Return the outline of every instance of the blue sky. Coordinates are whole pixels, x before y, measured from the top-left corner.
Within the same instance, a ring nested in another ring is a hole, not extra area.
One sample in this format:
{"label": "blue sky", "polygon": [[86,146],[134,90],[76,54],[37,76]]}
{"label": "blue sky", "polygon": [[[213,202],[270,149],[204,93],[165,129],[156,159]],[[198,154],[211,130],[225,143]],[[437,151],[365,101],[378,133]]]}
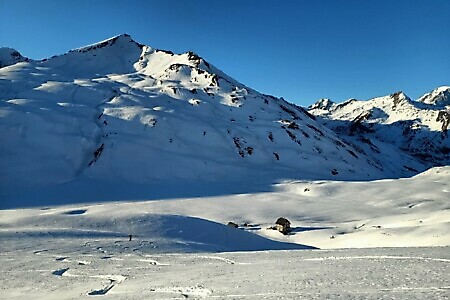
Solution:
{"label": "blue sky", "polygon": [[304,106],[310,105],[320,98],[329,98],[338,102],[351,98],[366,99],[402,90],[412,98],[416,98],[440,85],[450,85],[450,0],[378,0],[282,1],[248,0],[209,1],[131,0],[124,1],[86,0],[69,1],[61,0],[0,0],[0,45],[18,49],[23,55],[36,59],[64,53],[70,49],[93,43],[123,33],[128,33],[138,42],[157,48],[166,49],[176,52],[194,51],[239,81],[261,92],[275,95]]}

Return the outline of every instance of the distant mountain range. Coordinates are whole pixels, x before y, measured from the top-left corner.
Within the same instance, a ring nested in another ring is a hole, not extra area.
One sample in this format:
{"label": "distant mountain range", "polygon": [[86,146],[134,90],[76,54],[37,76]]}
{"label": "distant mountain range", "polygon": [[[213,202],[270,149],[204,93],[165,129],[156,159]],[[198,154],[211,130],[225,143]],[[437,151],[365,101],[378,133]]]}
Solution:
{"label": "distant mountain range", "polygon": [[340,105],[324,99],[306,109],[272,96],[262,94],[238,82],[193,52],[176,54],[137,43],[125,34],[43,60],[30,60],[11,48],[0,48],[0,189],[10,196],[22,188],[30,190],[82,182],[84,187],[95,187],[95,183],[101,182],[111,186],[133,184],[170,186],[174,182],[215,184],[225,186],[235,183],[245,185],[260,182],[268,183],[288,179],[306,179],[362,180],[405,177],[413,175],[430,167],[449,164],[450,146],[447,131],[450,115],[448,108],[450,87],[442,87],[414,101],[401,92],[367,101],[348,100]]}
{"label": "distant mountain range", "polygon": [[[380,97],[365,101],[351,99],[343,103],[337,104],[327,99],[322,99],[309,107],[309,112],[317,116],[321,123],[335,132],[342,138],[358,148],[360,153],[364,153],[374,158],[382,168],[388,167],[404,157],[415,160],[417,164],[404,164],[403,168],[418,171],[435,166],[450,165],[450,140],[448,134],[450,119],[450,86],[444,86],[438,88],[414,101],[402,92],[398,92],[388,96]],[[389,164],[382,163],[387,160],[391,160]]]}

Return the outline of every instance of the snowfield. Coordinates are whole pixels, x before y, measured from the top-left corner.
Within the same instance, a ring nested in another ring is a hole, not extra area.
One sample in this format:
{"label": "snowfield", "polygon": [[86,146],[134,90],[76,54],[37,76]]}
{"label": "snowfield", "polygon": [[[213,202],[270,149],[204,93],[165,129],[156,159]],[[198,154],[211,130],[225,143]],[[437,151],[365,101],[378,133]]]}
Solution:
{"label": "snowfield", "polygon": [[[326,299],[332,298],[355,299],[448,299],[450,292],[450,233],[449,187],[450,167],[434,169],[410,179],[351,182],[308,181],[279,183],[272,192],[209,197],[145,201],[92,203],[7,210],[0,211],[0,227],[2,274],[0,278],[1,295],[7,299],[25,298],[32,293],[34,299],[74,299],[102,295],[115,299],[176,299],[189,298],[276,299],[283,298]],[[292,232],[286,236],[276,231],[267,229],[281,214],[292,222]],[[225,226],[228,221],[236,221],[240,228]]]}
{"label": "snowfield", "polygon": [[[449,197],[450,167],[439,167],[409,179],[383,180],[367,182],[291,181],[274,185],[272,191],[266,192],[219,196],[144,201],[92,203],[40,207],[0,211],[0,238],[73,237],[126,237],[130,234],[141,239],[151,239],[160,251],[179,251],[186,252],[290,249],[294,244],[305,245],[323,249],[340,248],[450,246],[450,208]],[[292,231],[288,236],[269,229],[280,215],[291,221]],[[239,229],[224,226],[230,221],[240,225]]]}
{"label": "snowfield", "polygon": [[[6,299],[19,299],[31,297],[35,299],[85,299],[102,295],[109,299],[183,299],[187,298],[230,299],[395,299],[448,299],[450,292],[449,278],[450,262],[450,247],[424,248],[386,248],[372,249],[276,251],[220,253],[172,254],[154,254],[140,251],[141,243],[118,238],[108,240],[116,245],[115,250],[104,250],[102,242],[85,239],[66,241],[61,245],[53,243],[42,245],[38,248],[27,248],[11,251],[1,251],[2,275],[0,283],[0,295]],[[82,250],[74,252],[72,246]]]}

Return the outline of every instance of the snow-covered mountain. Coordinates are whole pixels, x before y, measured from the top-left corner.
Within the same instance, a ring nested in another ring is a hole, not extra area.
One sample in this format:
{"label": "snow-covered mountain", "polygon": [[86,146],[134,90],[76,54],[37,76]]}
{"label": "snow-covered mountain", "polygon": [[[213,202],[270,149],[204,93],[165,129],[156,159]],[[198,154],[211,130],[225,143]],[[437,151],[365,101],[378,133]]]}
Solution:
{"label": "snow-covered mountain", "polygon": [[[25,299],[32,288],[34,299],[61,298],[102,295],[118,298],[281,298],[382,298],[388,296],[412,299],[445,298],[448,292],[450,229],[449,191],[450,166],[436,167],[417,174],[433,165],[448,164],[448,88],[441,88],[414,102],[402,93],[367,101],[350,100],[340,105],[325,98],[311,107],[309,111],[280,99],[260,93],[234,80],[194,53],[176,54],[139,44],[125,34],[105,41],[41,61],[26,59],[9,50],[0,56],[0,176],[0,252],[2,256],[1,294],[10,299]],[[290,230],[286,235],[272,228],[281,215],[289,220]]]}
{"label": "snow-covered mountain", "polygon": [[389,168],[384,167],[385,161],[374,159],[372,152],[367,153],[340,138],[336,133],[322,125],[304,109],[279,98],[262,94],[236,81],[193,52],[177,54],[136,43],[129,35],[121,35],[102,42],[70,51],[66,54],[39,61],[17,58],[18,63],[7,63],[0,71],[0,135],[3,142],[0,148],[0,181],[2,193],[12,199],[27,190],[36,198],[33,188],[73,187],[70,195],[81,193],[89,198],[99,197],[98,193],[123,193],[122,185],[128,189],[131,183],[155,192],[149,185],[170,187],[177,182],[186,186],[207,183],[205,187],[247,186],[251,183],[269,183],[283,179],[312,179],[361,180],[390,177],[409,176],[424,168],[413,159],[392,160]]}
{"label": "snow-covered mountain", "polygon": [[421,171],[425,168],[450,164],[450,139],[448,135],[448,129],[450,121],[450,87],[440,87],[414,101],[402,92],[398,92],[387,96],[375,98],[367,101],[359,101],[353,98],[338,105],[327,99],[323,99],[310,106],[309,112],[317,116],[321,123],[336,132],[342,139],[346,140],[364,153],[372,157],[381,164],[389,160],[394,164],[401,160],[405,169]]}
{"label": "snow-covered mountain", "polygon": [[434,90],[429,93],[427,93],[418,99],[419,102],[422,102],[426,104],[429,104],[442,107],[450,105],[450,86],[443,86]]}

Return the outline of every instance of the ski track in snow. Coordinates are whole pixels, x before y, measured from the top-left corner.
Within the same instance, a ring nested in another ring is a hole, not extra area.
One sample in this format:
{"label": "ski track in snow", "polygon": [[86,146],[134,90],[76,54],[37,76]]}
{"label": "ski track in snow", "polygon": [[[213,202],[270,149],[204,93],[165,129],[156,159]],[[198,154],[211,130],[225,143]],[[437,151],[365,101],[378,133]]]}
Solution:
{"label": "ski track in snow", "polygon": [[314,261],[331,260],[344,260],[365,259],[370,259],[381,260],[385,259],[402,260],[421,260],[428,261],[426,260],[441,262],[450,262],[450,259],[436,258],[419,257],[397,256],[366,256],[344,257],[336,257],[332,256],[330,257],[321,257],[317,258],[305,259],[304,260]]}
{"label": "ski track in snow", "polygon": [[104,279],[105,278],[111,282],[104,287],[100,289],[88,292],[88,295],[92,296],[101,295],[105,295],[114,287],[119,284],[123,282],[126,278],[125,276],[117,275],[103,275],[99,276],[92,276],[92,278],[100,278]]}
{"label": "ski track in snow", "polygon": [[212,291],[200,286],[195,286],[193,287],[180,287],[164,288],[160,288],[150,289],[151,292],[158,293],[179,294],[186,298],[195,297],[193,298],[203,297],[207,297],[211,296],[212,292]]}
{"label": "ski track in snow", "polygon": [[210,259],[215,260],[222,261],[228,264],[236,264],[236,262],[232,260],[226,258],[215,256],[197,256],[197,258],[204,259]]}
{"label": "ski track in snow", "polygon": [[[232,299],[237,298],[254,299],[305,298],[309,299],[352,298],[377,299],[384,298],[417,299],[446,299],[450,294],[450,288],[447,274],[450,270],[449,247],[421,248],[389,248],[367,249],[285,251],[235,252],[212,255],[205,253],[177,253],[146,255],[146,260],[132,251],[125,253],[111,253],[117,260],[105,260],[103,256],[93,250],[88,254],[80,254],[78,240],[69,241],[65,240],[65,247],[47,251],[45,255],[36,255],[31,251],[18,250],[1,251],[0,258],[3,268],[0,284],[1,295],[8,295],[8,299],[22,299],[28,292],[28,286],[34,286],[33,299],[56,298],[60,299],[96,296],[110,296],[116,299],[145,298],[149,299],[198,298]],[[17,267],[27,265],[28,271]],[[84,261],[89,264],[79,264]]]}

